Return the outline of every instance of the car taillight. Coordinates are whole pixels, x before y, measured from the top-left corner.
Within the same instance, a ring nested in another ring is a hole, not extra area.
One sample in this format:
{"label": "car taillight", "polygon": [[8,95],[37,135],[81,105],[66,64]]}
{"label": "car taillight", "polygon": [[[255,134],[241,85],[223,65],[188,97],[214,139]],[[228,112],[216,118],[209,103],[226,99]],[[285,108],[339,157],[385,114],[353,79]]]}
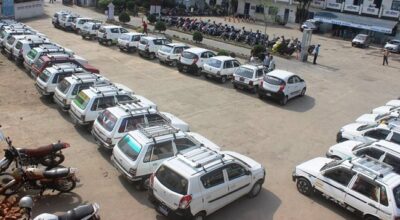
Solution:
{"label": "car taillight", "polygon": [[253,85],[253,81],[250,80],[249,83],[249,85]]}
{"label": "car taillight", "polygon": [[182,209],[187,209],[185,208],[189,207],[190,203],[191,203],[192,199],[191,195],[186,195],[182,197],[179,204],[179,208]]}
{"label": "car taillight", "polygon": [[279,92],[282,92],[284,90],[285,86],[285,84],[281,84],[279,90]]}
{"label": "car taillight", "polygon": [[199,59],[198,57],[197,57],[193,59],[193,64],[192,62],[193,65],[196,64]]}
{"label": "car taillight", "polygon": [[155,174],[153,173],[152,173],[149,179],[150,188],[151,187],[153,187],[154,183],[154,178]]}

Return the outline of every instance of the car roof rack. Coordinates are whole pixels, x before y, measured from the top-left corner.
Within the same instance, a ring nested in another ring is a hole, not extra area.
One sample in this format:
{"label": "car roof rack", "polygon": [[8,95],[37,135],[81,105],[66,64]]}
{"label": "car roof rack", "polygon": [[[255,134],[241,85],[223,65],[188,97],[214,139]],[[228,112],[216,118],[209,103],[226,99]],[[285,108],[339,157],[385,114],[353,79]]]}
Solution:
{"label": "car roof rack", "polygon": [[134,97],[132,98],[137,99],[132,102],[124,103],[119,103],[116,105],[126,112],[132,114],[134,112],[146,110],[149,114],[149,110],[153,108],[152,107],[148,105],[146,106],[142,105],[140,101],[141,100],[134,96]]}
{"label": "car roof rack", "polygon": [[79,73],[71,75],[72,78],[78,81],[83,82],[83,80],[90,79],[95,79],[96,81],[100,79],[102,77],[99,75],[93,74],[89,72],[82,72],[84,73]]}
{"label": "car roof rack", "polygon": [[[124,89],[119,87],[112,83],[106,83],[104,84],[99,84],[90,87],[90,90],[97,94],[102,94],[103,97],[104,95],[104,93],[113,92],[117,93],[117,94],[122,91],[124,91]],[[136,102],[140,101],[140,100],[133,96],[133,100],[131,100],[120,102],[118,103],[127,103]]]}
{"label": "car roof rack", "polygon": [[354,165],[353,169],[356,170],[360,171],[363,173],[365,173],[370,176],[374,179],[379,178],[377,177],[381,178],[385,175],[393,171],[393,167],[390,165],[371,157],[365,155],[361,157],[353,160],[350,162]]}
{"label": "car roof rack", "polygon": [[203,171],[208,172],[205,168],[205,166],[212,163],[212,162],[219,161],[224,164],[225,163],[224,159],[225,155],[206,147],[199,147],[201,148],[194,149],[186,153],[182,154],[178,154],[177,157],[185,163],[189,165],[194,168],[202,168]]}
{"label": "car roof rack", "polygon": [[175,140],[176,138],[175,134],[179,132],[180,130],[174,127],[168,123],[163,123],[165,124],[160,124],[155,126],[149,127],[147,127],[142,124],[138,124],[137,126],[139,131],[147,137],[153,139],[153,142],[156,143],[155,138],[160,136],[172,134],[174,137]]}

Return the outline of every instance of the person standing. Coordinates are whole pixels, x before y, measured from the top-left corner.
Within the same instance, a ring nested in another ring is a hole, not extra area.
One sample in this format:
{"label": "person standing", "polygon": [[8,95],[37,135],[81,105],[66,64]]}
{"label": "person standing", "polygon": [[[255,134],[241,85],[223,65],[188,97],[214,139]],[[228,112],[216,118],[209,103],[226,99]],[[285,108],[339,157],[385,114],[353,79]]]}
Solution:
{"label": "person standing", "polygon": [[317,47],[316,46],[313,52],[314,57],[313,62],[313,64],[316,64],[317,56],[318,58],[320,48],[320,44],[318,44]]}
{"label": "person standing", "polygon": [[148,35],[147,27],[147,23],[143,20],[142,24],[143,28],[143,33],[147,35]]}
{"label": "person standing", "polygon": [[263,59],[263,64],[266,69],[268,69],[268,68],[270,64],[270,60],[271,62],[270,58],[270,54],[268,52],[265,56],[264,61]]}
{"label": "person standing", "polygon": [[269,62],[268,72],[273,71],[275,68],[275,60],[274,60],[272,55],[271,54],[269,58],[270,64]]}
{"label": "person standing", "polygon": [[388,58],[390,53],[389,52],[387,49],[384,49],[383,56],[383,65],[385,65],[385,62],[387,66],[388,64]]}

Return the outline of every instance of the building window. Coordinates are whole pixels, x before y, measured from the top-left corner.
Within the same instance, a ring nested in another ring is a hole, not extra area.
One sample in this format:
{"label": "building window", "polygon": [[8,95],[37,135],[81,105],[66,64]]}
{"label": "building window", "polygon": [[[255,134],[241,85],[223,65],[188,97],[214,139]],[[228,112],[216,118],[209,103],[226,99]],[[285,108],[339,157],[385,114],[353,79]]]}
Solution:
{"label": "building window", "polygon": [[339,4],[343,3],[343,0],[336,0],[336,3],[340,3]]}
{"label": "building window", "polygon": [[357,6],[361,5],[363,1],[361,0],[353,0],[353,5],[357,5]]}
{"label": "building window", "polygon": [[264,14],[264,9],[263,5],[257,5],[255,9],[256,14],[257,13]]}
{"label": "building window", "polygon": [[375,8],[380,8],[382,3],[382,0],[374,0],[373,3],[375,6]]}
{"label": "building window", "polygon": [[391,8],[391,10],[400,11],[400,0],[393,0]]}

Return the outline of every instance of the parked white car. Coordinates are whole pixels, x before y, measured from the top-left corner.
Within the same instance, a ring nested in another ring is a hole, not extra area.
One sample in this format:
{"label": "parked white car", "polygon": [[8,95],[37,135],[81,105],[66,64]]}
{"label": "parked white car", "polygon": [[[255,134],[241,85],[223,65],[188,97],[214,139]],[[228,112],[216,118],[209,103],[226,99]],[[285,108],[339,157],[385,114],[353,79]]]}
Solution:
{"label": "parked white car", "polygon": [[216,56],[217,55],[213,52],[207,49],[199,48],[190,48],[188,49],[183,51],[183,52],[179,59],[178,66],[177,65],[179,73],[180,72],[189,72],[194,73],[198,75],[201,75],[203,71],[203,67],[204,63],[206,63],[208,59]]}
{"label": "parked white car", "polygon": [[393,119],[397,119],[399,117],[399,113],[397,112],[387,112],[389,113],[379,114],[364,114],[357,118],[355,122],[358,123],[373,124],[377,124],[382,122],[383,121],[388,121]]}
{"label": "parked white car", "polygon": [[130,89],[122,85],[99,85],[80,91],[76,97],[71,103],[69,113],[73,120],[75,124],[80,125],[85,125],[92,124],[96,119],[99,114],[106,109],[114,106],[119,103],[124,103],[137,102],[147,100],[143,97],[135,95],[133,93]]}
{"label": "parked white car", "polygon": [[174,67],[176,67],[178,63],[179,58],[181,54],[184,50],[191,48],[185,44],[181,43],[172,43],[164,45],[158,50],[157,55],[158,58],[160,63],[170,65]]}
{"label": "parked white car", "polygon": [[248,157],[235,152],[227,151],[218,152],[205,148],[198,148],[191,151],[178,154],[177,157],[164,161],[160,167],[155,171],[150,178],[149,200],[154,204],[157,211],[166,216],[175,216],[190,219],[203,220],[209,215],[240,198],[246,195],[250,198],[256,197],[260,192],[265,181],[266,175],[265,170],[261,164]]}
{"label": "parked white car", "polygon": [[226,83],[226,81],[233,78],[233,74],[238,68],[241,65],[239,61],[235,58],[228,56],[216,56],[211,58],[210,58],[204,63],[203,68],[203,72],[205,77],[208,78],[214,78],[218,79],[221,83]]}
{"label": "parked white car", "polygon": [[248,63],[250,64],[245,64],[240,66],[235,72],[233,75],[233,81],[232,79],[233,87],[236,89],[246,89],[252,91],[253,93],[257,93],[257,92],[260,87],[264,77],[267,73],[268,71],[264,67],[262,64],[256,64]]}
{"label": "parked white car", "polygon": [[353,39],[351,44],[353,48],[354,47],[359,47],[364,48],[369,47],[371,41],[371,37],[365,34],[359,34],[357,35],[356,35],[354,39]]}
{"label": "parked white car", "polygon": [[75,99],[77,94],[81,91],[85,89],[89,89],[90,87],[95,86],[107,84],[112,84],[109,80],[103,76],[97,74],[89,73],[80,73],[82,74],[73,75],[69,77],[64,78],[57,86],[55,90],[53,98],[55,102],[62,110],[66,111],[70,109],[71,100]]}
{"label": "parked white car", "polygon": [[400,40],[397,39],[393,39],[389,41],[385,44],[384,48],[392,52],[399,53],[400,53]]}
{"label": "parked white car", "polygon": [[46,46],[49,45],[54,45],[48,39],[40,36],[33,35],[26,39],[24,39],[18,40],[12,50],[12,55],[14,59],[18,65],[22,65],[24,62],[24,57],[26,57],[29,51],[30,51],[34,48],[38,47],[42,45]]}
{"label": "parked white car", "polygon": [[123,50],[129,52],[133,52],[137,50],[139,43],[140,39],[144,36],[146,36],[143,33],[131,32],[123,34],[118,38],[118,46],[120,50]]}
{"label": "parked white car", "polygon": [[70,15],[70,12],[64,11],[59,11],[55,13],[52,18],[52,23],[54,27],[59,28],[60,26],[60,22],[61,18],[67,16],[69,13]]}
{"label": "parked white car", "polygon": [[79,34],[80,34],[81,31],[85,23],[89,22],[100,23],[102,22],[91,18],[83,17],[78,17],[78,19],[77,17],[73,23],[72,22],[72,27],[73,31]]}
{"label": "parked white car", "polygon": [[170,124],[174,127],[179,129],[182,131],[189,131],[189,125],[185,122],[170,113],[163,112],[159,112],[154,108],[155,104],[149,104],[150,100],[143,103],[132,103],[118,104],[117,106],[109,108],[102,112],[97,118],[93,125],[92,133],[96,141],[99,145],[109,149],[112,149],[115,144],[124,136],[129,132],[138,129],[139,125],[147,127],[162,124]]}
{"label": "parked white car", "polygon": [[67,49],[55,44],[49,45],[45,44],[47,45],[41,45],[30,50],[24,57],[24,65],[25,69],[29,72],[31,72],[32,66],[33,64],[37,62],[41,56],[49,54],[66,54],[70,56],[74,56],[74,52],[68,49]]}
{"label": "parked white car", "polygon": [[37,36],[35,35],[13,35],[15,36],[11,36],[5,41],[4,46],[4,53],[8,59],[12,60],[13,59],[13,55],[12,50],[16,43],[20,40],[25,39],[30,36]]}
{"label": "parked white car", "polygon": [[385,114],[393,112],[399,112],[400,108],[400,100],[392,100],[388,102],[387,102],[385,106],[381,106],[374,109],[372,111],[373,114]]}
{"label": "parked white car", "polygon": [[106,44],[109,46],[118,42],[118,39],[122,34],[127,33],[128,33],[128,30],[120,26],[108,25],[104,25],[100,27],[100,28],[97,32],[97,39],[100,44]]}
{"label": "parked white car", "polygon": [[298,191],[306,196],[310,196],[316,191],[320,192],[326,197],[351,211],[360,213],[364,219],[375,219],[391,220],[400,215],[400,201],[399,197],[400,191],[400,175],[394,172],[392,166],[369,157],[365,157],[349,160],[336,160],[322,157],[313,159],[296,166],[292,176],[293,180],[296,184]]}
{"label": "parked white car", "polygon": [[289,99],[299,96],[304,96],[306,92],[306,84],[304,80],[298,76],[293,73],[287,71],[281,70],[273,70],[266,75],[261,83],[261,85],[258,89],[258,94],[259,98],[271,98],[279,100],[281,105],[286,105]]}
{"label": "parked white car", "polygon": [[139,42],[138,48],[138,52],[141,57],[147,57],[150,59],[155,59],[156,57],[156,55],[159,49],[164,45],[171,43],[171,42],[164,37],[159,37],[145,36],[147,37],[142,37]]}
{"label": "parked white car", "polygon": [[35,33],[30,30],[26,29],[5,29],[0,31],[0,48],[3,52],[4,50],[5,44],[9,38],[9,37],[19,35],[35,35]]}
{"label": "parked white car", "polygon": [[61,63],[59,64],[54,64],[54,65],[43,70],[40,74],[36,79],[36,81],[35,85],[38,91],[42,96],[46,96],[53,95],[58,84],[60,82],[66,77],[68,77],[74,74],[87,72],[84,69],[80,68],[75,64],[69,63]]}
{"label": "parked white car", "polygon": [[82,39],[93,39],[97,38],[97,31],[101,28],[102,24],[101,22],[85,22],[80,32]]}
{"label": "parked white car", "polygon": [[79,17],[79,15],[73,14],[68,14],[68,15],[62,18],[59,23],[62,28],[67,31],[73,31],[73,25],[78,17]]}
{"label": "parked white car", "polygon": [[150,127],[143,127],[139,126],[138,130],[132,131],[122,138],[113,149],[111,160],[114,165],[121,174],[130,181],[136,183],[139,188],[147,188],[149,184],[148,179],[150,176],[162,162],[180,153],[184,153],[203,146],[216,150],[220,149],[218,146],[199,134],[193,133],[186,133],[179,130],[168,124],[163,124]]}
{"label": "parked white car", "polygon": [[375,141],[380,140],[386,140],[400,145],[400,131],[399,127],[393,127],[390,125],[383,124],[375,125],[356,123],[352,123],[341,128],[337,135],[336,141],[339,143],[347,140],[351,140],[360,141],[366,143]]}

